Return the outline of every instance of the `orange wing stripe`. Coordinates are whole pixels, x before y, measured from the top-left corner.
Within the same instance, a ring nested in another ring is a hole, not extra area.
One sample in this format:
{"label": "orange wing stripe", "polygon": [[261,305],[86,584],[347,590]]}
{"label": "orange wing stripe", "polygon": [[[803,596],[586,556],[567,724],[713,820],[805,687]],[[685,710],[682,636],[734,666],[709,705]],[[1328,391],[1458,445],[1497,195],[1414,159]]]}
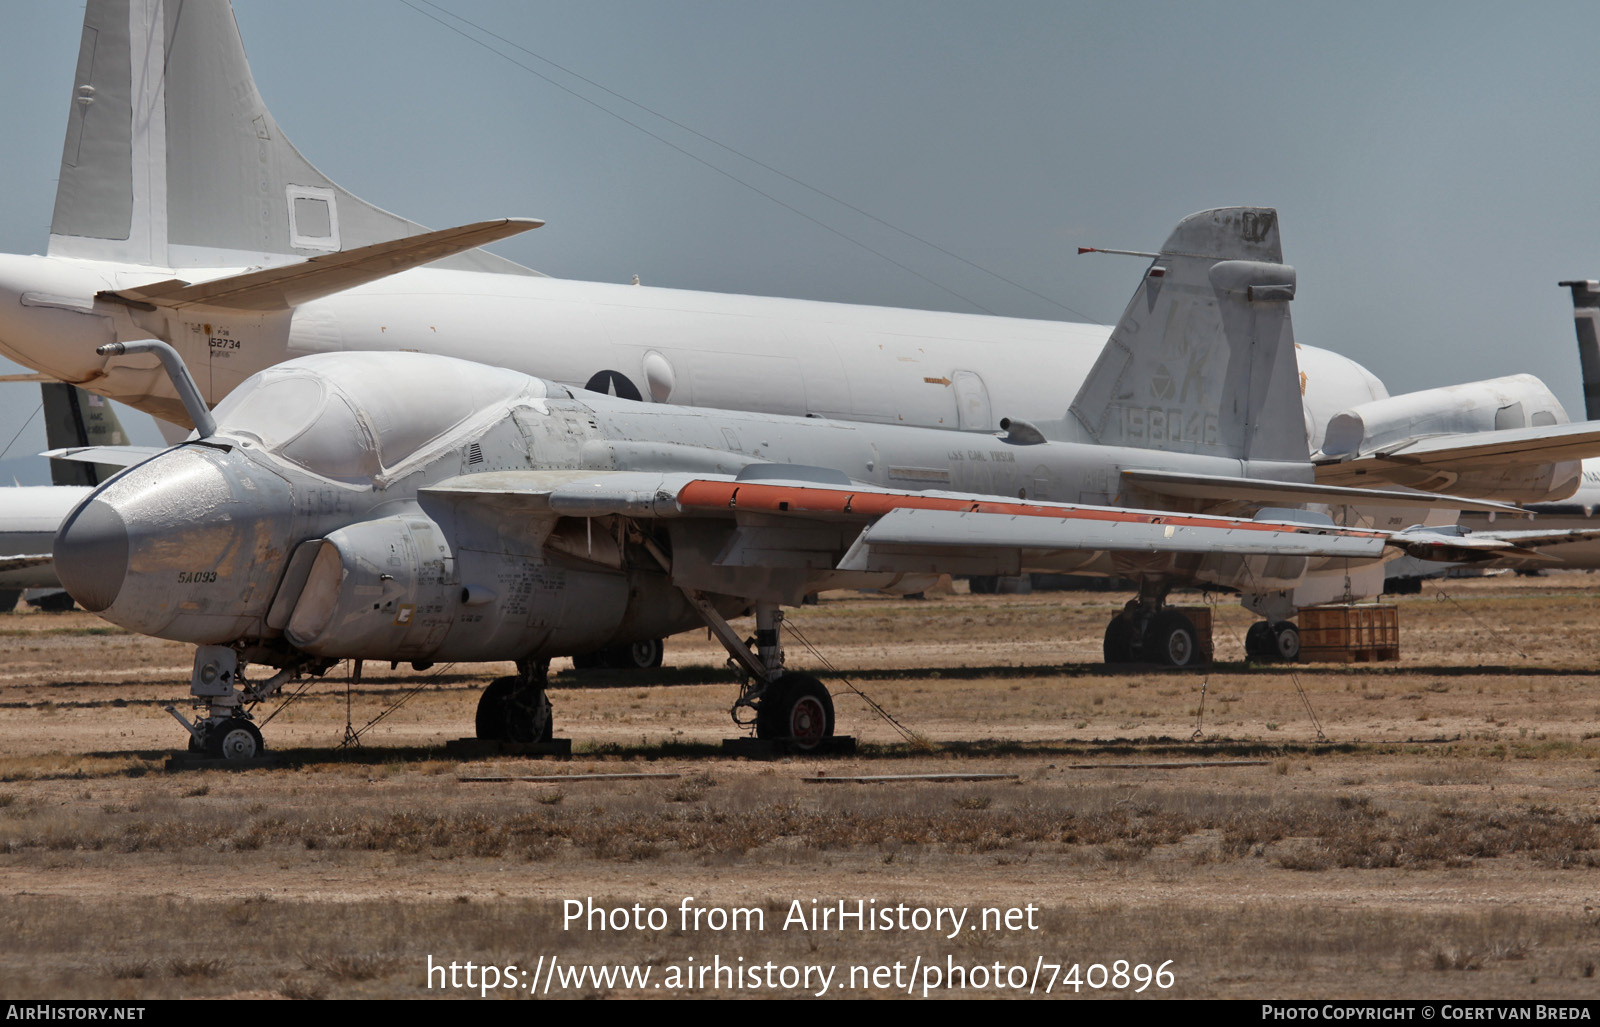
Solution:
{"label": "orange wing stripe", "polygon": [[[1085,520],[1266,531],[1290,530],[1308,533],[1313,530],[1238,519],[1221,519],[1182,514],[1152,513],[1067,506],[1053,507],[1026,503],[906,494],[866,493],[805,486],[766,485],[696,480],[679,490],[678,501],[685,508],[828,514],[877,517],[896,509],[922,509]],[[1339,534],[1357,537],[1380,537],[1381,533],[1338,529]]]}

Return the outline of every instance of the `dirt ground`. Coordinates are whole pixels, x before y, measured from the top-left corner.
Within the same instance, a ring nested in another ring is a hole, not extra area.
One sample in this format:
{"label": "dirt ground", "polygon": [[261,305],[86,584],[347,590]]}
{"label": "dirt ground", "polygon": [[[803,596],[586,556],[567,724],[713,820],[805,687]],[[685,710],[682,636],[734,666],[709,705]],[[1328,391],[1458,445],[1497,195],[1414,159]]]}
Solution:
{"label": "dirt ground", "polygon": [[[789,665],[829,673],[841,731],[860,740],[856,756],[748,761],[722,755],[734,686],[704,633],[671,639],[667,667],[648,675],[555,671],[557,734],[574,739],[572,760],[449,758],[443,743],[469,733],[477,695],[498,665],[336,671],[275,714],[263,732],[285,769],[166,773],[162,763],[183,737],[163,706],[186,707],[187,648],[132,636],[81,613],[0,615],[0,992],[7,998],[478,996],[492,966],[492,997],[631,995],[891,997],[1057,995],[1168,997],[1596,998],[1600,949],[1599,663],[1600,577],[1561,573],[1445,582],[1401,603],[1402,658],[1394,663],[1247,666],[1241,640],[1251,617],[1224,598],[1216,607],[1216,663],[1206,671],[1105,673],[1095,660],[1119,594],[933,595],[922,601],[838,594],[790,614]],[[842,777],[933,774],[993,777],[857,783]],[[590,968],[617,966],[652,977],[596,981]],[[358,747],[339,748],[348,727],[364,730]],[[898,722],[878,718],[858,689]]]}

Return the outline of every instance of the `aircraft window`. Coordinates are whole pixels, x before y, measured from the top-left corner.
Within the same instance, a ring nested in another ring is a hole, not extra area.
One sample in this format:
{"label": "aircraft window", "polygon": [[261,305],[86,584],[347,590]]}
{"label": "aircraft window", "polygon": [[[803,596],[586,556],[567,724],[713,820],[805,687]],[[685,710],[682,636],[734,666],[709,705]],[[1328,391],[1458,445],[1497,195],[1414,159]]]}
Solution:
{"label": "aircraft window", "polygon": [[504,369],[419,354],[351,354],[302,357],[293,368],[269,369],[230,395],[215,411],[220,431],[258,438],[266,449],[320,476],[356,484],[396,470],[436,450],[459,444],[467,427],[486,424],[516,396],[544,396],[543,382]]}
{"label": "aircraft window", "polygon": [[498,407],[528,388],[531,379],[516,373],[476,364],[410,354],[401,360],[398,353],[385,360],[384,374],[340,377],[335,388],[356,407],[382,440],[384,466],[393,469],[417,453],[455,444],[458,426]]}
{"label": "aircraft window", "polygon": [[328,397],[313,426],[282,446],[279,451],[283,457],[321,476],[337,480],[360,482],[369,479],[380,471],[381,467],[377,445],[367,428],[342,396],[334,395]]}
{"label": "aircraft window", "polygon": [[275,449],[302,432],[314,419],[323,406],[324,392],[322,384],[313,378],[299,375],[271,378],[248,390],[237,390],[216,408],[215,415],[220,429],[231,434],[244,434],[257,439],[269,448]]}

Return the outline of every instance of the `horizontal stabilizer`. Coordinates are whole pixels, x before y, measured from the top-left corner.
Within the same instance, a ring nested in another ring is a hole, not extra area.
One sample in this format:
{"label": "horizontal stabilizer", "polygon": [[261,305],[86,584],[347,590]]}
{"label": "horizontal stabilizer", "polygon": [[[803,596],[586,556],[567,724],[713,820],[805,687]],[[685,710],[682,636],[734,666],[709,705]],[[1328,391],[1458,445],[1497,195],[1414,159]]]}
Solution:
{"label": "horizontal stabilizer", "polygon": [[39,455],[52,459],[124,467],[133,466],[165,451],[163,447],[127,446],[90,446],[55,449],[44,452]]}
{"label": "horizontal stabilizer", "polygon": [[1378,451],[1346,458],[1320,458],[1315,461],[1317,484],[1352,485],[1375,481],[1413,482],[1421,472],[1457,473],[1465,469],[1522,465],[1532,462],[1553,463],[1600,456],[1600,422],[1579,422],[1575,423],[1427,437],[1386,446]]}
{"label": "horizontal stabilizer", "polygon": [[1538,547],[1600,539],[1600,529],[1478,531],[1472,532],[1454,526],[1439,528],[1411,528],[1394,534],[1390,542],[1415,558],[1432,561],[1472,562],[1504,558],[1560,562],[1559,553],[1543,553]]}
{"label": "horizontal stabilizer", "polygon": [[0,375],[0,383],[52,383],[61,380],[54,375],[41,373],[19,373],[15,374]]}
{"label": "horizontal stabilizer", "polygon": [[1374,489],[1149,470],[1123,470],[1123,479],[1145,491],[1171,497],[1254,504],[1267,503],[1314,503],[1326,505],[1413,506],[1485,511],[1525,515],[1525,511],[1515,505],[1485,500],[1467,499],[1429,493]]}
{"label": "horizontal stabilizer", "polygon": [[535,219],[501,219],[439,230],[319,256],[307,260],[195,284],[175,278],[143,286],[100,293],[98,298],[125,303],[143,309],[180,309],[197,306],[234,311],[262,311],[281,310],[362,285],[542,226],[543,222]]}

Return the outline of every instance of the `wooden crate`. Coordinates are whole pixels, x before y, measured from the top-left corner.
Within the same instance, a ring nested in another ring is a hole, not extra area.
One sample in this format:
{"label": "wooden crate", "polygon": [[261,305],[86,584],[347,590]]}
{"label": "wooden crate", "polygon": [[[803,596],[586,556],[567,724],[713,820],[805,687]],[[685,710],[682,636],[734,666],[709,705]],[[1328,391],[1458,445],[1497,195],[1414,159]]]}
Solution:
{"label": "wooden crate", "polygon": [[1398,607],[1393,604],[1359,603],[1302,608],[1297,618],[1301,644],[1301,660],[1309,662],[1370,662],[1399,660],[1399,632]]}

